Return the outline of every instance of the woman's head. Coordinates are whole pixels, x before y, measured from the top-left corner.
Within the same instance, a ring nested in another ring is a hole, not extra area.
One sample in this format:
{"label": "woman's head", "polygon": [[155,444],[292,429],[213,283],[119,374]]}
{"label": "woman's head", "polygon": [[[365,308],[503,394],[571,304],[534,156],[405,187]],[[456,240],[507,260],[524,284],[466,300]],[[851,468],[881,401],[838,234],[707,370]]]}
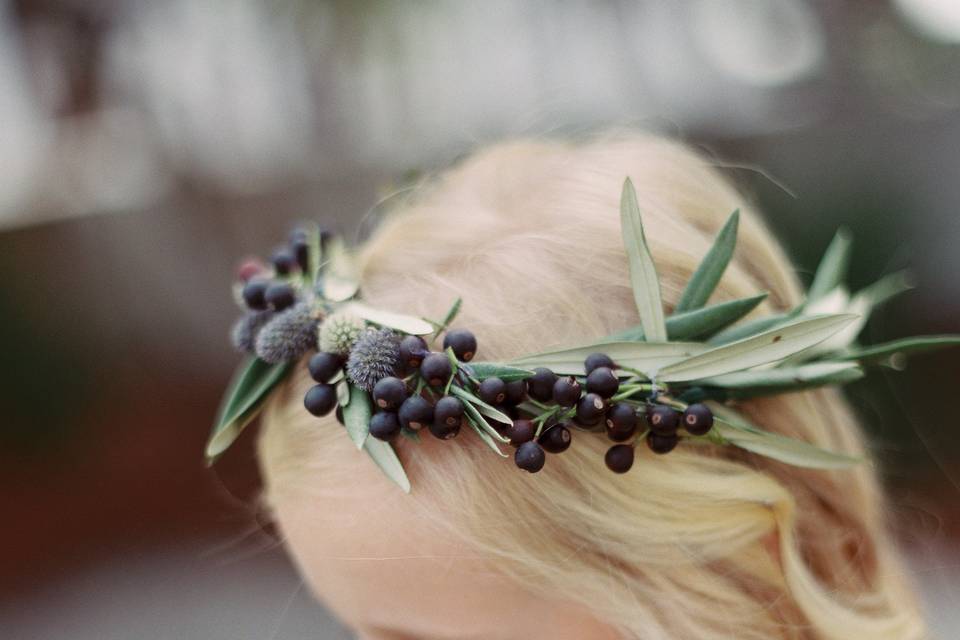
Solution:
{"label": "woman's head", "polygon": [[[497,457],[468,432],[452,441],[399,442],[397,449],[414,487],[411,496],[400,493],[353,444],[333,419],[319,422],[304,412],[299,401],[310,382],[304,373],[292,377],[269,402],[260,449],[269,503],[306,578],[320,597],[365,637],[387,640],[466,638],[890,638],[921,638],[924,630],[886,537],[882,502],[869,465],[842,471],[803,471],[729,448],[683,447],[660,458],[643,449],[630,473],[614,476],[603,467],[604,437],[576,433],[572,447],[532,476]],[[619,226],[619,189],[628,175],[634,183],[668,312],[730,211],[742,209],[737,252],[714,297],[718,301],[769,291],[767,305],[781,311],[797,303],[800,289],[786,258],[740,195],[703,159],[679,145],[654,137],[629,135],[573,144],[521,142],[491,147],[435,180],[409,205],[391,217],[361,251],[363,297],[380,308],[439,318],[458,295],[466,300],[458,320],[478,334],[480,359],[499,360],[593,339],[638,323]],[[807,391],[749,403],[742,410],[766,428],[840,451],[862,454],[861,438],[850,414],[836,393]]]}

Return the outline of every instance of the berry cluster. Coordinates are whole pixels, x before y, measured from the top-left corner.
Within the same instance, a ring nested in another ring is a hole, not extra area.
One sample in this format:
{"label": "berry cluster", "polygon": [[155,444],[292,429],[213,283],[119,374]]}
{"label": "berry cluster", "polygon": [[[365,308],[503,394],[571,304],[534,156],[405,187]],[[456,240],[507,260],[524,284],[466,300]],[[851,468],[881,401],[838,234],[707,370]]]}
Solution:
{"label": "berry cluster", "polygon": [[270,260],[270,267],[255,257],[244,261],[238,269],[239,287],[239,298],[247,312],[234,327],[232,336],[235,347],[241,351],[253,353],[266,362],[274,364],[295,359],[317,346],[317,317],[303,292],[309,266],[308,236],[305,230],[297,229],[291,235],[287,244],[275,251]]}

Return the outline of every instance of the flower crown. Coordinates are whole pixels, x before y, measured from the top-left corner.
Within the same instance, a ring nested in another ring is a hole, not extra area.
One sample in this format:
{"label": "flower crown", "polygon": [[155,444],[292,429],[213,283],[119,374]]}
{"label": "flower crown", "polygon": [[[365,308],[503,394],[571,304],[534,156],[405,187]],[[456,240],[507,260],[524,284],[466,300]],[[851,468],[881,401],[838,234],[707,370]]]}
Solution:
{"label": "flower crown", "polygon": [[479,342],[469,330],[451,328],[462,303],[457,299],[441,322],[372,308],[361,300],[356,269],[343,241],[314,227],[295,230],[288,245],[272,255],[272,270],[255,259],[242,264],[234,294],[247,311],[232,330],[235,347],[250,354],[229,386],[205,452],[210,462],[223,453],[260,411],[267,396],[305,354],[310,375],[317,382],[304,396],[305,409],[317,417],[334,412],[358,449],[364,450],[407,493],[411,485],[391,443],[399,436],[418,441],[424,428],[439,439],[456,438],[464,425],[501,457],[505,445],[515,447],[514,464],[535,473],[544,466],[547,453],[558,454],[570,447],[573,431],[603,432],[613,443],[604,456],[607,467],[622,474],[634,465],[634,446],[643,441],[654,453],[665,454],[681,444],[731,445],[796,466],[826,469],[855,465],[859,459],[764,430],[750,423],[728,404],[740,400],[859,380],[868,365],[901,366],[906,355],[960,344],[960,335],[912,337],[864,348],[855,341],[873,308],[910,288],[904,273],[894,273],[851,296],[843,284],[851,243],[848,234],[839,230],[821,262],[805,301],[791,311],[737,323],[764,301],[766,294],[707,305],[734,252],[739,214],[734,211],[688,283],[672,315],[664,317],[657,274],[646,242],[633,184],[626,179],[621,197],[621,227],[640,324],[588,344],[521,357],[506,363],[474,361]]}

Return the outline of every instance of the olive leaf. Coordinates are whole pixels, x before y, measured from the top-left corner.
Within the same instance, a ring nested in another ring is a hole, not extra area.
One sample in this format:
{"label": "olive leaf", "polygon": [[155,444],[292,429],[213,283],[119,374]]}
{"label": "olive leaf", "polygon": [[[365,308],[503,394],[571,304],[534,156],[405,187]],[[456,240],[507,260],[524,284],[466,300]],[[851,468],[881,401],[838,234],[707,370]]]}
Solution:
{"label": "olive leaf", "polygon": [[645,239],[636,193],[629,176],[624,182],[621,200],[621,231],[629,263],[629,272],[635,300],[646,339],[652,342],[664,342],[667,338],[659,282],[654,263]]}
{"label": "olive leaf", "polygon": [[819,362],[791,367],[742,371],[696,381],[691,384],[723,389],[725,398],[740,399],[775,394],[837,384],[846,384],[861,379],[865,372],[854,362]]}
{"label": "olive leaf", "polygon": [[363,448],[384,473],[406,493],[410,493],[411,485],[404,469],[391,444],[368,436],[363,444]]}
{"label": "olive leaf", "polygon": [[469,425],[480,438],[494,451],[500,456],[505,458],[508,457],[499,447],[489,433],[482,427],[468,414],[466,417]]}
{"label": "olive leaf", "polygon": [[215,423],[206,447],[206,456],[209,461],[223,453],[239,436],[245,426],[255,418],[265,398],[286,375],[293,363],[287,362],[271,365],[258,358],[250,356],[241,364],[230,383],[221,403]]}
{"label": "olive leaf", "polygon": [[728,443],[743,449],[795,466],[814,469],[839,469],[854,466],[862,462],[861,458],[829,451],[801,441],[763,430],[751,424],[737,412],[716,402],[708,402],[714,414],[714,425],[711,433]]}
{"label": "olive leaf", "polygon": [[[756,296],[729,301],[681,313],[671,314],[665,321],[668,336],[671,341],[701,339],[723,329],[749,313],[767,298],[767,293]],[[635,326],[611,335],[605,339],[612,341],[642,341],[644,337],[642,326]]]}
{"label": "olive leaf", "polygon": [[452,394],[460,398],[463,402],[467,413],[473,416],[493,438],[505,443],[510,441],[499,434],[495,428],[490,425],[483,416],[485,415],[499,423],[507,425],[512,424],[512,419],[505,414],[471,394],[460,386],[453,385],[450,390]]}
{"label": "olive leaf", "polygon": [[335,302],[342,302],[352,298],[359,292],[359,271],[352,256],[340,236],[333,236],[327,244],[327,260],[323,275],[323,296],[328,300]]}
{"label": "olive leaf", "polygon": [[681,361],[669,364],[654,372],[658,380],[665,382],[678,382],[702,379],[751,368],[787,358],[825,340],[855,320],[856,316],[848,315],[828,315],[816,317],[805,317],[757,335],[711,349]]}
{"label": "olive leaf", "polygon": [[786,313],[774,314],[748,321],[740,325],[734,326],[724,330],[708,339],[708,344],[717,346],[733,342],[762,333],[771,329],[788,323],[798,315],[799,309]]}
{"label": "olive leaf", "polygon": [[699,309],[705,305],[714,291],[729,263],[734,251],[736,243],[739,218],[739,210],[735,210],[730,216],[716,238],[714,243],[691,278],[681,295],[675,309],[678,313]]}
{"label": "olive leaf", "polygon": [[846,276],[850,257],[850,252],[852,241],[850,233],[845,228],[839,228],[821,259],[809,290],[807,298],[808,302],[817,301],[842,284]]}
{"label": "olive leaf", "polygon": [[375,308],[358,301],[348,303],[344,307],[345,311],[375,324],[412,335],[426,335],[433,332],[433,326],[424,319],[413,316],[391,312]]}
{"label": "olive leaf", "polygon": [[337,401],[342,410],[350,403],[350,385],[344,378],[336,382],[336,389]]}
{"label": "olive leaf", "polygon": [[588,355],[599,352],[607,354],[619,367],[647,371],[654,371],[669,364],[677,362],[704,351],[707,347],[701,343],[673,342],[658,343],[648,342],[599,342],[586,345],[522,357],[509,364],[527,368],[546,367],[561,375],[584,375],[584,361]]}
{"label": "olive leaf", "polygon": [[482,362],[473,362],[469,364],[461,364],[460,367],[464,369],[474,378],[479,381],[494,377],[499,378],[505,382],[511,382],[528,378],[535,374],[532,370],[496,363]]}
{"label": "olive leaf", "polygon": [[306,284],[312,287],[317,281],[322,261],[321,231],[318,225],[314,223],[309,225],[307,237],[308,247],[308,272],[306,275]]}
{"label": "olive leaf", "polygon": [[867,347],[856,348],[834,355],[835,358],[845,360],[854,360],[864,364],[888,363],[896,367],[898,357],[904,357],[917,353],[929,352],[952,347],[960,346],[960,335],[928,335],[905,338]]}
{"label": "olive leaf", "polygon": [[369,433],[369,424],[372,414],[372,403],[369,393],[354,385],[349,385],[349,397],[348,404],[342,406],[343,410],[344,425],[351,439],[359,450],[363,447]]}

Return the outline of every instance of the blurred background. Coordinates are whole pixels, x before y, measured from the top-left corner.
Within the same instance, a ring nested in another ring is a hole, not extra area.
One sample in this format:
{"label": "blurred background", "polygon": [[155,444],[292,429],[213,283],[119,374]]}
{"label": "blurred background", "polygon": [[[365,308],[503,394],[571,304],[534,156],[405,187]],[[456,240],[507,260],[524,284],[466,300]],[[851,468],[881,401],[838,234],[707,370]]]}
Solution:
{"label": "blurred background", "polygon": [[[236,361],[226,334],[236,314],[229,287],[238,257],[270,249],[296,220],[313,217],[349,234],[410,171],[441,167],[480,145],[517,135],[584,135],[611,126],[639,126],[677,136],[711,154],[762,208],[806,280],[839,224],[851,227],[857,240],[850,279],[855,286],[909,264],[919,288],[876,314],[865,334],[874,342],[912,333],[960,332],[960,3],[956,0],[791,0],[384,2],[298,0],[25,0],[0,3],[0,494],[7,523],[0,533],[0,634],[6,640],[348,638],[306,592],[258,515],[251,437],[210,472],[200,455],[218,400]],[[956,637],[960,624],[960,450],[957,415],[943,405],[960,380],[955,352],[915,358],[909,374],[887,372],[848,390],[876,446],[893,499],[893,517],[940,637]]]}

